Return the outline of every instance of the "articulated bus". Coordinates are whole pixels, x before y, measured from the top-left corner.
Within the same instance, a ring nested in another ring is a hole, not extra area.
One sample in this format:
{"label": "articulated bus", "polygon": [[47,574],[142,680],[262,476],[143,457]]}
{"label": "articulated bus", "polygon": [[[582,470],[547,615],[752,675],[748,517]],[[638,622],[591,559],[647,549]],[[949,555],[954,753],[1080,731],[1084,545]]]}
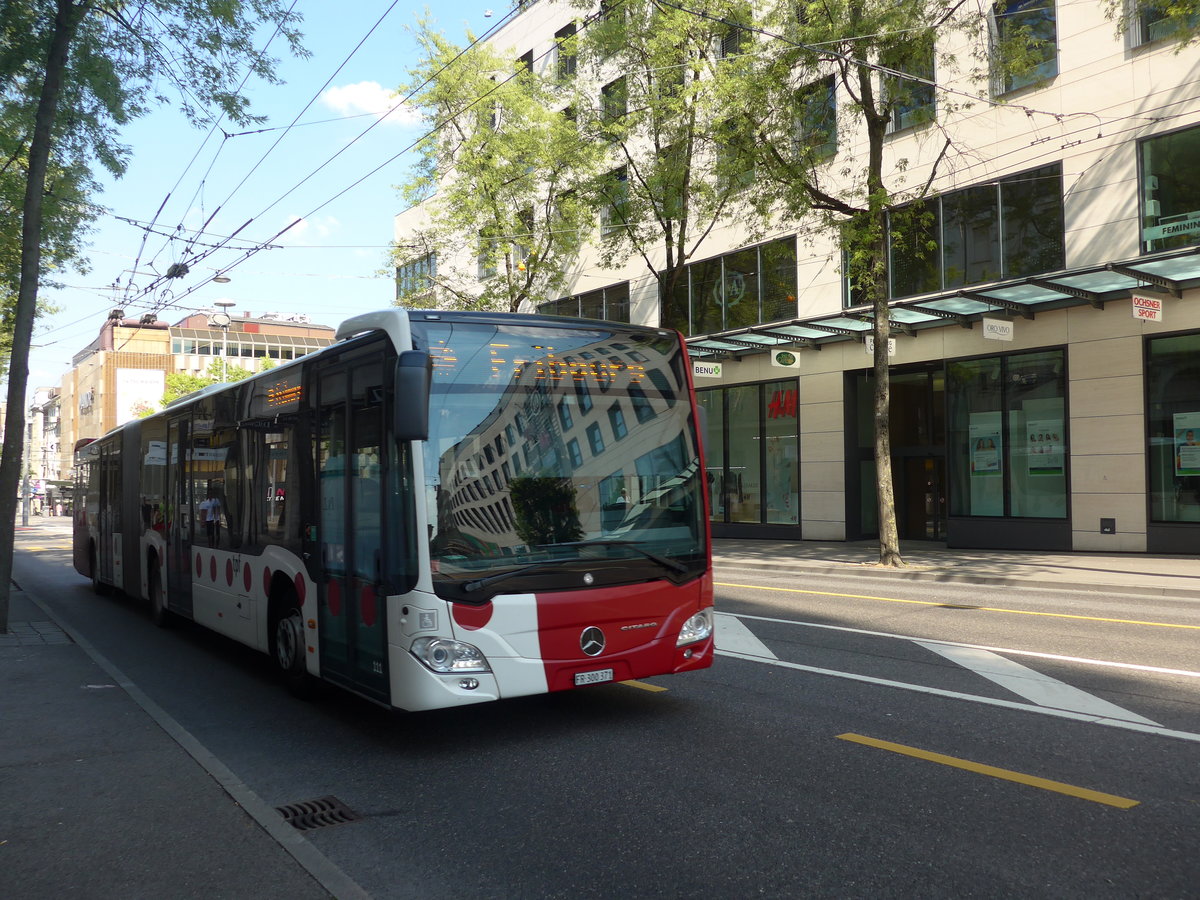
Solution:
{"label": "articulated bus", "polygon": [[349,318],[329,347],[239,382],[206,388],[77,448],[74,566],[100,594],[114,588],[146,603],[156,624],[188,619],[270,655],[286,684],[300,694],[321,678],[387,706],[414,712],[709,667],[714,653],[708,501],[690,366],[678,332],[599,321],[513,314],[390,310]]}

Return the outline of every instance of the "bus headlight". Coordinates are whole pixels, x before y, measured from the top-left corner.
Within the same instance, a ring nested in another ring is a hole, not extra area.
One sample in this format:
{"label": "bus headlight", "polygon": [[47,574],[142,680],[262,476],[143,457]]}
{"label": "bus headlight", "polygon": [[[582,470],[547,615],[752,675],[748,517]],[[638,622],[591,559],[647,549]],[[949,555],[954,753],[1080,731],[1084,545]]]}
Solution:
{"label": "bus headlight", "polygon": [[479,649],[472,645],[446,638],[430,637],[417,638],[409,650],[419,661],[434,672],[445,674],[476,672],[491,672],[490,668],[484,656]]}
{"label": "bus headlight", "polygon": [[684,624],[677,640],[677,647],[683,646],[705,640],[711,636],[713,632],[712,608],[710,607],[697,613],[688,619]]}

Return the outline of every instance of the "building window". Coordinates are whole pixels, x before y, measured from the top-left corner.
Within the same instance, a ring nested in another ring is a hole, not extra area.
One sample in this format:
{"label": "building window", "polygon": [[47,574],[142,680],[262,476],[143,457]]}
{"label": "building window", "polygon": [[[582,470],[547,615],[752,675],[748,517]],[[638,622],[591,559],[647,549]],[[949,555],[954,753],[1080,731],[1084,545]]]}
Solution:
{"label": "building window", "polygon": [[1140,145],[1142,222],[1142,246],[1144,252],[1153,252],[1200,244],[1200,175],[1195,162],[1200,159],[1200,126],[1141,141]]}
{"label": "building window", "polygon": [[717,123],[715,128],[717,149],[716,171],[724,190],[734,192],[742,190],[752,184],[755,179],[755,173],[751,143],[752,139],[747,133],[739,119],[729,118]]}
{"label": "building window", "polygon": [[534,239],[534,211],[531,206],[519,211],[517,216],[518,232],[514,237],[512,245],[513,265],[523,272],[526,263],[529,259]]}
{"label": "building window", "polygon": [[642,387],[636,384],[630,384],[628,387],[628,393],[632,402],[636,418],[639,423],[643,423],[655,417],[656,414],[650,401]]}
{"label": "building window", "polygon": [[611,172],[602,187],[602,194],[606,202],[601,211],[601,235],[606,237],[616,234],[627,227],[628,204],[629,198],[627,168],[623,166]]}
{"label": "building window", "polygon": [[729,59],[739,56],[748,51],[751,37],[750,31],[746,27],[751,20],[751,13],[748,6],[741,6],[733,11],[726,21],[733,20],[720,35],[717,50],[719,59]]}
{"label": "building window", "polygon": [[404,263],[397,267],[396,275],[397,279],[396,294],[398,298],[418,293],[427,289],[431,284],[432,280],[437,274],[437,259],[435,253],[429,253],[414,260]]}
{"label": "building window", "polygon": [[1055,0],[1010,0],[993,4],[991,22],[993,78],[993,93],[998,95],[1018,90],[1053,77],[1058,74],[1056,10]]}
{"label": "building window", "polygon": [[1146,370],[1150,484],[1150,521],[1166,523],[1200,522],[1200,332],[1156,338],[1147,341]]}
{"label": "building window", "polygon": [[620,407],[620,403],[615,403],[608,409],[608,416],[613,434],[615,440],[620,440],[626,436],[627,430],[623,412]]}
{"label": "building window", "polygon": [[883,81],[884,92],[890,116],[888,131],[892,133],[915,127],[933,121],[936,117],[935,70],[935,46],[931,35],[924,38],[917,38],[900,54],[896,54],[891,58],[885,56],[882,61],[884,66],[912,77],[907,78],[886,74]]}
{"label": "building window", "polygon": [[575,35],[577,30],[576,24],[572,22],[555,32],[555,41],[557,57],[556,66],[557,77],[561,81],[570,80],[576,73],[577,61]]}
{"label": "building window", "polygon": [[789,237],[691,264],[673,292],[662,291],[660,318],[662,326],[678,329],[689,335],[704,334],[773,321],[796,318],[796,252],[795,237]]}
{"label": "building window", "polygon": [[540,314],[599,319],[626,323],[630,322],[629,297],[629,282],[623,282],[618,284],[582,294],[543,303],[538,305],[537,309]]}
{"label": "building window", "polygon": [[575,382],[574,388],[577,400],[580,410],[585,413],[591,410],[593,404],[588,386],[584,380],[580,379]]}
{"label": "building window", "polygon": [[574,468],[579,468],[583,463],[583,455],[578,440],[573,438],[567,444],[568,453],[571,463]]}
{"label": "building window", "polygon": [[[896,208],[889,215],[889,296],[904,297],[1010,278],[1029,276],[1064,268],[1065,254],[1061,164],[1057,163],[1004,178],[987,185],[965,189]],[[852,303],[858,296],[852,291],[848,295]]]}
{"label": "building window", "polygon": [[597,456],[605,450],[605,445],[599,423],[593,423],[587,427],[586,432],[592,454]]}
{"label": "building window", "polygon": [[1068,450],[1065,353],[1059,349],[946,363],[946,389],[949,414],[947,453],[951,484],[951,516],[985,517],[1063,518],[1067,516],[1067,466]]}
{"label": "building window", "polygon": [[479,251],[477,259],[477,272],[479,280],[485,280],[495,276],[497,272],[497,257],[499,250],[499,242],[480,232],[478,240]]}
{"label": "building window", "polygon": [[601,90],[601,110],[602,124],[606,127],[618,124],[624,119],[628,111],[628,95],[626,78],[622,76],[603,86]]}
{"label": "building window", "polygon": [[573,427],[573,417],[568,402],[568,398],[564,398],[558,405],[558,414],[562,428],[564,433]]}
{"label": "building window", "polygon": [[837,135],[835,79],[831,76],[801,88],[796,92],[796,113],[794,137],[794,152],[798,157],[810,155],[819,159],[836,154]]}
{"label": "building window", "polygon": [[1182,8],[1173,14],[1162,2],[1138,2],[1138,0],[1126,0],[1129,9],[1126,15],[1126,25],[1129,46],[1134,47],[1157,41],[1187,37],[1200,23],[1200,12]]}
{"label": "building window", "polygon": [[797,381],[791,380],[697,391],[698,406],[706,410],[705,455],[714,522],[722,523],[776,524],[793,525],[799,524],[799,461]]}

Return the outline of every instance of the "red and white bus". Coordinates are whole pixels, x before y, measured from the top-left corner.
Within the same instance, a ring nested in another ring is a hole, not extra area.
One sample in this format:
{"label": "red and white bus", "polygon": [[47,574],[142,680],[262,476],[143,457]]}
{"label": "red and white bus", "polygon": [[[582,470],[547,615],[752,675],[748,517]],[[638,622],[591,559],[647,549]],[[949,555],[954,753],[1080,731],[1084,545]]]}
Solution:
{"label": "red and white bus", "polygon": [[146,601],[156,622],[186,618],[271,655],[289,686],[301,692],[317,677],[405,711],[439,708],[708,667],[713,657],[712,576],[705,475],[687,353],[677,332],[606,322],[525,315],[391,310],[354,317],[339,327],[336,344],[235,384],[212,386],[77,448],[74,566],[101,592],[113,587]]}

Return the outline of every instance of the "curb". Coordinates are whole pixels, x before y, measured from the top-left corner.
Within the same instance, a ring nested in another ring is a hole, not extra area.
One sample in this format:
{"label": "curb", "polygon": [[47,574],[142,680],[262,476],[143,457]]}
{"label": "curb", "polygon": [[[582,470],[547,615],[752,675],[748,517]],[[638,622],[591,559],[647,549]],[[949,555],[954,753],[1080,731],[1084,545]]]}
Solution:
{"label": "curb", "polygon": [[892,569],[884,567],[867,568],[867,564],[850,562],[833,564],[825,563],[805,564],[801,562],[779,563],[755,560],[731,559],[713,555],[714,569],[723,568],[753,569],[848,578],[857,578],[1016,588],[1039,591],[1054,590],[1092,593],[1099,592],[1128,595],[1200,601],[1200,587],[1192,589],[1114,582],[1061,581],[1043,576],[1033,585],[1028,578],[1020,578],[955,574],[941,569]]}

